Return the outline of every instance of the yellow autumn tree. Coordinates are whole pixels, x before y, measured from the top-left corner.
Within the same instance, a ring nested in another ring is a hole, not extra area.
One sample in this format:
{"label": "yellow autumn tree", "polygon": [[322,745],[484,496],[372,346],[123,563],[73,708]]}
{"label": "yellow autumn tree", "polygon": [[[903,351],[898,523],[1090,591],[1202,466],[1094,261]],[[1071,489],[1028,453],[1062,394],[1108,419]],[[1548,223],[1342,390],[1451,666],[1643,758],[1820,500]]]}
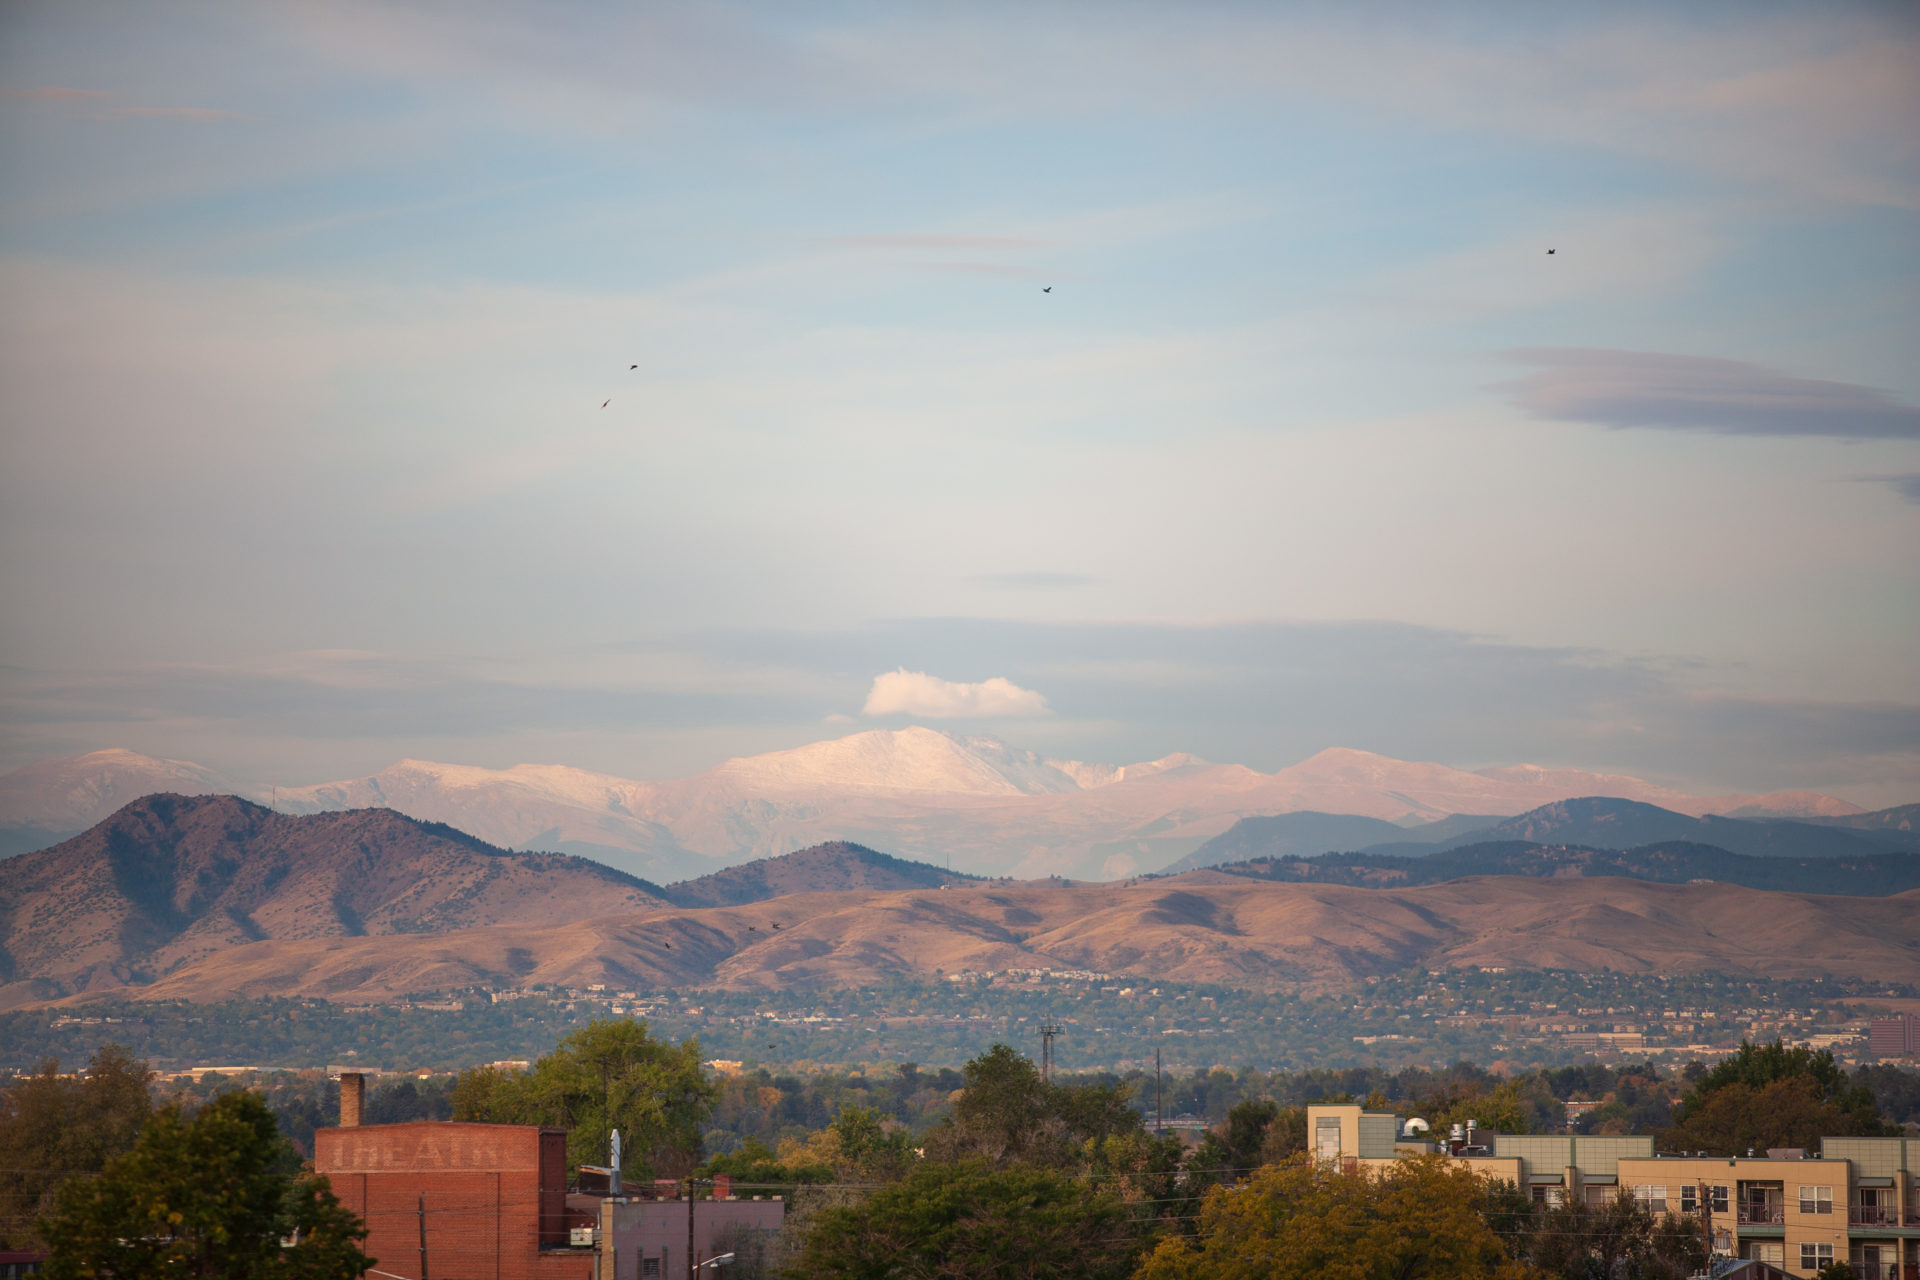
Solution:
{"label": "yellow autumn tree", "polygon": [[1134,1280],[1527,1280],[1540,1274],[1514,1261],[1487,1219],[1488,1185],[1467,1169],[1434,1156],[1401,1160],[1379,1173],[1343,1173],[1300,1156],[1261,1170],[1244,1184],[1211,1189],[1201,1207],[1196,1237],[1164,1239],[1137,1272]]}

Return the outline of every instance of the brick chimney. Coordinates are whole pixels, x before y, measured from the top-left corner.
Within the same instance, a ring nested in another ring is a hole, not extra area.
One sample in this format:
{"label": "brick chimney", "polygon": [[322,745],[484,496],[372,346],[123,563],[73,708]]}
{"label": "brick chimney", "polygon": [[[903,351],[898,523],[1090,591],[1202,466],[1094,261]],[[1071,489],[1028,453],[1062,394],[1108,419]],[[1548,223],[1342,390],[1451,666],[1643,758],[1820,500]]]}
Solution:
{"label": "brick chimney", "polygon": [[362,1072],[341,1072],[340,1077],[340,1128],[360,1127],[363,1121],[365,1098],[365,1078]]}

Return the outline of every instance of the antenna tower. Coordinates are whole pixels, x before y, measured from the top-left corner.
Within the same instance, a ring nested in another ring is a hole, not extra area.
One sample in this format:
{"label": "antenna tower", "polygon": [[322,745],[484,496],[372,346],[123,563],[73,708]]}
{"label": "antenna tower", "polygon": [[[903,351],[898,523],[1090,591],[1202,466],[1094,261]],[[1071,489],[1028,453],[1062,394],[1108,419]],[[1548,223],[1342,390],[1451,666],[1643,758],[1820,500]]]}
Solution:
{"label": "antenna tower", "polygon": [[1054,1038],[1062,1032],[1063,1028],[1049,1020],[1041,1026],[1040,1031],[1043,1041],[1043,1049],[1041,1066],[1043,1081],[1049,1081],[1053,1058],[1052,1049]]}

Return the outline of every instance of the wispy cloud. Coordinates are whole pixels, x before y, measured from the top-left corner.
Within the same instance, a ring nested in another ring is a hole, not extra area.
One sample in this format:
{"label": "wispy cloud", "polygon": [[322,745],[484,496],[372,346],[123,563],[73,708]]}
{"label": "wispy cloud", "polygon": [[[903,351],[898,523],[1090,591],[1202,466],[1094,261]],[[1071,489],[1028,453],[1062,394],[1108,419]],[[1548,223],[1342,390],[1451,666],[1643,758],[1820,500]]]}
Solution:
{"label": "wispy cloud", "polygon": [[1019,687],[1002,676],[975,683],[956,682],[903,668],[876,676],[862,713],[870,717],[899,716],[945,719],[1023,717],[1043,715],[1048,711],[1046,699],[1039,693]]}
{"label": "wispy cloud", "polygon": [[1702,431],[1735,435],[1832,437],[1850,439],[1920,439],[1920,410],[1876,389],[1841,382],[1793,377],[1753,364],[1727,359],[1605,349],[1522,349],[1507,353],[1509,358],[1541,370],[1504,387],[1513,403],[1536,417],[1612,427]]}
{"label": "wispy cloud", "polygon": [[0,96],[7,99],[54,103],[77,103],[106,98],[112,96],[104,91],[55,86],[44,86],[31,88],[0,91]]}

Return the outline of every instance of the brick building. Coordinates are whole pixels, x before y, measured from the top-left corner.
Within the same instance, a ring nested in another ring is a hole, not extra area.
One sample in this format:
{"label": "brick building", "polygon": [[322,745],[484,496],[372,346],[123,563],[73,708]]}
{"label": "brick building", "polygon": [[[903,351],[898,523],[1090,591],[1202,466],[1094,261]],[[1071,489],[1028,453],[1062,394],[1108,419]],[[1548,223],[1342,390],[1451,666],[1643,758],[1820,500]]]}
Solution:
{"label": "brick building", "polygon": [[328,1176],[341,1203],[364,1220],[370,1232],[364,1246],[381,1273],[410,1280],[424,1276],[450,1280],[592,1280],[594,1247],[571,1245],[566,1192],[566,1131],[535,1126],[424,1121],[318,1130],[315,1169]]}
{"label": "brick building", "polygon": [[785,1206],[778,1198],[741,1200],[724,1185],[712,1188],[717,1198],[697,1201],[674,1197],[675,1183],[649,1188],[650,1194],[629,1197],[605,1194],[605,1177],[586,1178],[601,1190],[568,1192],[567,1131],[539,1126],[432,1121],[363,1126],[364,1078],[351,1072],[341,1074],[341,1125],[315,1134],[315,1169],[329,1178],[341,1204],[361,1217],[370,1232],[363,1248],[377,1260],[371,1275],[397,1280],[675,1280],[746,1232],[773,1233],[781,1227]]}
{"label": "brick building", "polygon": [[1876,1057],[1920,1057],[1920,1016],[1908,1014],[1870,1020],[1869,1052]]}

